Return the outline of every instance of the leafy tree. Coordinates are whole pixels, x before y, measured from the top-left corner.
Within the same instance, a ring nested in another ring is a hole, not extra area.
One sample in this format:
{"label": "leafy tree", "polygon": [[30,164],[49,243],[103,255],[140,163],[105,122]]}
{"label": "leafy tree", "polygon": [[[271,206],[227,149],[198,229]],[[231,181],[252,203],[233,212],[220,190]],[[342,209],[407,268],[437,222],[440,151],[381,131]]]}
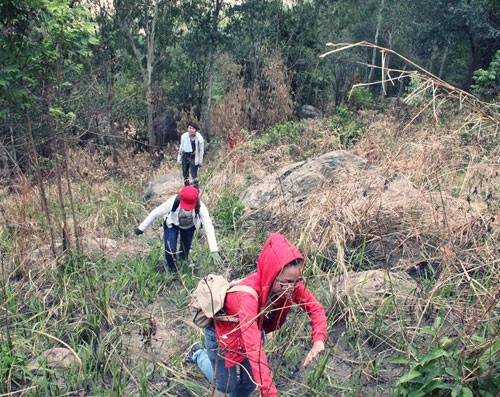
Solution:
{"label": "leafy tree", "polygon": [[472,86],[472,92],[476,95],[488,101],[494,101],[498,102],[500,95],[500,49],[495,55],[487,70],[479,69],[474,73],[474,83]]}
{"label": "leafy tree", "polygon": [[454,26],[457,32],[460,36],[458,38],[463,40],[464,44],[468,49],[467,71],[462,86],[465,88],[469,88],[472,82],[474,71],[483,68],[487,68],[495,52],[500,46],[500,5],[498,1],[482,0],[462,0],[458,2],[449,1],[447,5],[450,11],[450,19],[454,22]]}
{"label": "leafy tree", "polygon": [[[41,156],[52,159],[55,165],[55,172],[58,183],[59,202],[63,220],[63,243],[67,242],[66,213],[62,182],[65,159],[65,134],[72,128],[75,114],[70,110],[72,89],[82,69],[82,60],[91,55],[91,48],[96,42],[94,36],[94,26],[88,19],[88,15],[84,9],[67,1],[55,0],[26,1],[6,2],[2,6],[1,23],[3,33],[0,37],[0,46],[3,51],[0,67],[1,104],[3,109],[0,117],[8,120],[10,126],[11,141],[14,145],[28,149],[29,157],[41,194],[42,206],[50,229],[52,250],[55,254],[55,236],[42,177],[43,170],[40,161]],[[78,243],[77,225],[74,221],[75,235]],[[71,188],[68,180],[67,189],[71,200]]]}
{"label": "leafy tree", "polygon": [[426,0],[420,0],[416,2],[408,2],[407,22],[403,31],[404,43],[403,47],[397,49],[404,54],[406,48],[408,56],[435,74],[456,85],[461,85],[465,90],[470,87],[474,71],[480,68],[487,68],[495,52],[500,45],[500,3],[488,0],[440,0],[436,1]]}
{"label": "leafy tree", "polygon": [[165,0],[151,1],[143,0],[132,5],[122,0],[114,0],[114,6],[118,23],[128,40],[126,50],[132,53],[136,61],[137,69],[144,88],[147,126],[147,135],[150,146],[157,146],[158,141],[154,128],[154,107],[156,100],[154,89],[154,83],[157,79],[160,66],[169,55],[168,51],[174,44],[178,34],[180,13],[176,3]]}
{"label": "leafy tree", "polygon": [[245,79],[247,83],[253,83],[259,74],[262,66],[262,61],[265,57],[265,53],[272,53],[276,50],[280,50],[280,34],[283,28],[284,20],[283,6],[281,1],[274,0],[270,1],[254,0],[249,0],[230,7],[227,12],[228,22],[225,28],[225,32],[228,36],[227,46],[226,48],[228,52],[232,53],[238,63],[244,67]]}
{"label": "leafy tree", "polygon": [[216,56],[224,39],[220,26],[223,17],[228,5],[221,0],[206,0],[202,1],[192,1],[187,3],[184,8],[188,30],[182,39],[181,46],[183,54],[186,58],[185,67],[178,73],[186,88],[181,92],[191,98],[185,104],[190,102],[197,118],[203,118],[204,124],[204,131],[209,141],[211,134],[211,122],[210,117],[212,105],[212,93],[217,71],[215,69]]}

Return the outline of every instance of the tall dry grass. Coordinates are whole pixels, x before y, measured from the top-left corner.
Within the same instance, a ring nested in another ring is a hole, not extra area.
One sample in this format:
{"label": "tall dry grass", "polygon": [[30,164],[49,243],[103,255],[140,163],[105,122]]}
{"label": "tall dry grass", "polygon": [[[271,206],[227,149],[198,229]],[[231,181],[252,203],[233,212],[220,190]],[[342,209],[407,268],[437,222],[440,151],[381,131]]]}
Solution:
{"label": "tall dry grass", "polygon": [[[417,77],[421,83],[407,97],[408,101],[386,111],[364,110],[353,114],[353,123],[362,120],[366,127],[351,146],[344,145],[341,136],[346,128],[327,119],[287,125],[247,134],[236,146],[214,148],[203,168],[204,198],[215,211],[221,201],[257,186],[264,179],[300,159],[312,159],[336,149],[358,156],[367,167],[341,169],[334,182],[325,180],[296,206],[289,204],[284,188],[267,200],[277,208],[274,219],[237,219],[238,227],[218,231],[227,267],[242,276],[250,271],[263,239],[272,228],[283,232],[303,249],[309,257],[308,285],[328,309],[329,324],[328,352],[315,367],[305,372],[299,365],[308,346],[309,323],[298,313],[294,313],[286,327],[269,341],[268,350],[283,395],[388,395],[405,372],[414,369],[426,382],[431,368],[444,370],[434,377],[478,391],[494,385],[498,372],[498,239],[498,119],[486,105],[417,68],[401,78]],[[143,240],[134,239],[130,231],[150,210],[140,203],[144,181],[165,172],[178,170],[172,154],[159,168],[151,169],[151,158],[124,153],[123,162],[117,165],[98,155],[78,151],[69,154],[75,206],[83,237],[88,237],[82,256],[53,255],[47,246],[48,236],[35,184],[20,184],[15,193],[2,192],[2,297],[0,318],[2,350],[9,385],[2,391],[29,393],[33,387],[40,396],[88,393],[199,395],[208,389],[201,375],[181,362],[186,348],[201,335],[191,324],[187,307],[189,292],[201,274],[212,270],[202,238],[195,242],[194,259],[200,264],[199,273],[184,268],[178,282],[155,271],[162,256],[161,230],[154,230]],[[370,311],[359,295],[336,297],[331,282],[352,272],[367,269],[411,273],[417,280],[418,288],[410,293],[419,303],[412,306],[386,296]],[[244,104],[258,108],[256,92],[249,93],[237,80],[227,103],[221,103],[220,135],[233,128],[236,121],[246,124],[248,113],[238,113]],[[52,347],[67,344],[77,358],[73,370],[55,370],[40,362],[35,370],[25,365]],[[290,109],[285,99],[283,108],[271,109],[261,117],[277,121]],[[48,183],[47,198],[53,209],[58,199],[57,187]],[[278,62],[269,70],[277,70],[276,82],[286,81]],[[397,355],[408,359],[404,367],[390,362]],[[267,97],[287,99],[287,93],[279,89]],[[438,359],[425,362],[425,353],[443,353]],[[398,71],[384,70],[388,84]],[[301,131],[291,142],[287,135]],[[445,374],[449,367],[460,375]]]}

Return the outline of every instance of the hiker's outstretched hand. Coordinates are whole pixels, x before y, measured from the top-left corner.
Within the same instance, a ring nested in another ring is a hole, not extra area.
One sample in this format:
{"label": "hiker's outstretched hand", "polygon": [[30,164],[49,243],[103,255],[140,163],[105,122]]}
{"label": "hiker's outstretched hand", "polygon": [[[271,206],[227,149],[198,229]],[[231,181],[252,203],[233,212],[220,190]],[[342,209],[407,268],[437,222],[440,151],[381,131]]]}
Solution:
{"label": "hiker's outstretched hand", "polygon": [[222,266],[223,264],[223,262],[218,252],[216,251],[211,253],[211,257],[214,264],[214,265],[218,266]]}
{"label": "hiker's outstretched hand", "polygon": [[304,361],[303,366],[306,367],[316,358],[317,358],[320,353],[324,351],[325,347],[323,341],[316,341],[313,345],[312,349],[309,352]]}
{"label": "hiker's outstretched hand", "polygon": [[143,234],[143,231],[137,227],[134,229],[134,233],[137,235],[139,235]]}

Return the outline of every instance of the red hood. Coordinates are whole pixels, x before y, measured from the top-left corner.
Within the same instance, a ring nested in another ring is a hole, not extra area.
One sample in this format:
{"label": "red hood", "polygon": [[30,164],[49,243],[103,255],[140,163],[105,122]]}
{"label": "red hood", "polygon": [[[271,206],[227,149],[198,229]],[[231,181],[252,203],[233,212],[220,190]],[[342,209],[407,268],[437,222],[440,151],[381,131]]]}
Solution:
{"label": "red hood", "polygon": [[268,238],[264,245],[262,250],[257,260],[257,273],[262,290],[259,296],[259,306],[264,307],[270,290],[276,277],[285,266],[294,260],[304,258],[300,251],[284,236],[278,233],[273,233]]}

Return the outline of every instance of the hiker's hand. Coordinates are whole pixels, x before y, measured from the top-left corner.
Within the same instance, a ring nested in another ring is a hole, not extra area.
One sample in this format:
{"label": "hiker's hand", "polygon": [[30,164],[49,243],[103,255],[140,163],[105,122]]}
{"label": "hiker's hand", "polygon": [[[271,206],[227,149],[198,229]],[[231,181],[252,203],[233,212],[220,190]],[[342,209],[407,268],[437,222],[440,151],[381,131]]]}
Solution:
{"label": "hiker's hand", "polygon": [[216,251],[211,253],[211,257],[213,262],[216,266],[222,266],[223,264],[223,262],[218,252]]}
{"label": "hiker's hand", "polygon": [[324,343],[323,341],[316,341],[313,345],[312,349],[309,352],[304,361],[303,366],[306,367],[322,352],[323,352],[325,348]]}
{"label": "hiker's hand", "polygon": [[139,235],[143,234],[143,231],[137,227],[134,229],[134,233],[137,235]]}

